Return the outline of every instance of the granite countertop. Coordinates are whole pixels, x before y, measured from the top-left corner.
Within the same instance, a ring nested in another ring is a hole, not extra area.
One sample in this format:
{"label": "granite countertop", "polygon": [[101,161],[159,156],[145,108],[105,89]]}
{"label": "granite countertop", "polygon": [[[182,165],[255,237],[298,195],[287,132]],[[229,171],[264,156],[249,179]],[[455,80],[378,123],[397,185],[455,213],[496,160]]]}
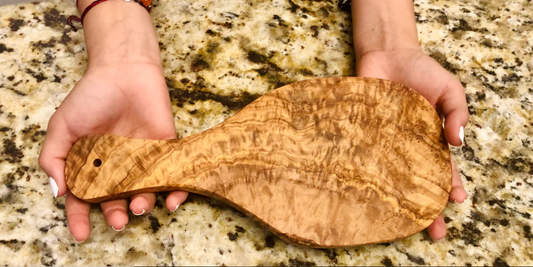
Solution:
{"label": "granite countertop", "polygon": [[[71,1],[53,0],[0,7],[0,256],[1,265],[238,265],[507,265],[532,265],[533,163],[533,4],[528,0],[414,1],[419,34],[423,49],[461,80],[466,89],[471,120],[465,132],[466,146],[451,149],[470,197],[463,205],[449,204],[444,213],[449,235],[445,239],[434,243],[425,231],[398,242],[344,249],[310,249],[287,244],[231,207],[205,197],[193,195],[174,214],[165,210],[163,197],[159,195],[155,210],[147,216],[132,216],[125,230],[117,233],[107,226],[98,207],[91,209],[92,235],[85,243],[77,244],[67,229],[63,198],[54,199],[50,191],[49,180],[37,164],[38,154],[46,133],[48,119],[84,72],[87,64],[82,30],[74,33],[65,23],[66,17],[77,13]],[[352,47],[350,14],[339,9],[334,1],[255,1],[157,0],[152,14],[159,39],[178,135],[185,136],[200,132],[219,123],[259,96],[284,84],[312,77],[354,75],[354,52]]]}

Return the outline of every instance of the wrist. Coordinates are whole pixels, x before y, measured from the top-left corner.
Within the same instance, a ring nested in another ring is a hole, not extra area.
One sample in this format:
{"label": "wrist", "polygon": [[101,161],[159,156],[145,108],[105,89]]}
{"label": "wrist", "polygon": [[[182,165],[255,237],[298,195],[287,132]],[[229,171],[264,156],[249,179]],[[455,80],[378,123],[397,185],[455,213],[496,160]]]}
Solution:
{"label": "wrist", "polygon": [[385,52],[403,50],[420,50],[414,14],[413,2],[410,0],[396,0],[392,1],[380,0],[352,0],[352,13],[354,29],[354,46],[357,58],[363,55],[375,51],[381,51]]}
{"label": "wrist", "polygon": [[[168,88],[167,88],[163,70],[160,66],[156,66],[149,64],[123,64],[119,65],[110,65],[94,67],[89,67],[86,72],[83,79],[94,81],[95,84],[101,82],[115,85],[107,89],[111,94],[115,89],[119,90],[123,93],[127,94],[132,93],[140,95],[138,96],[144,95],[147,93],[164,92],[168,94]],[[89,90],[94,90],[94,88],[88,87]]]}
{"label": "wrist", "polygon": [[[89,62],[89,67],[99,66],[113,66],[125,64],[144,64],[161,65],[161,60],[159,52],[159,46],[151,20],[149,13],[140,5],[134,1],[128,2],[121,0],[108,0],[93,7],[87,14],[84,20],[84,32]],[[80,0],[78,6],[81,13],[93,0]]]}

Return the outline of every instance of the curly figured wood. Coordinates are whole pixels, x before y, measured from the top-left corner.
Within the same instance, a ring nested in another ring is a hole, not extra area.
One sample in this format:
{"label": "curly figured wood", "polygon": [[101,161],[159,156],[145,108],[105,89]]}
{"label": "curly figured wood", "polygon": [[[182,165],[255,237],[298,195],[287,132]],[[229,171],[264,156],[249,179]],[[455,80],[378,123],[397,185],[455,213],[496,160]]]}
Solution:
{"label": "curly figured wood", "polygon": [[68,155],[66,173],[68,187],[76,197],[89,202],[95,202],[128,197],[138,193],[174,190],[184,190],[217,198],[231,205],[264,224],[285,240],[316,247],[342,247],[391,241],[412,235],[426,228],[444,210],[451,187],[450,155],[444,138],[440,119],[430,104],[421,96],[401,84],[379,79],[335,77],[307,80],[282,87],[259,98],[222,123],[204,132],[181,139],[160,141],[134,139],[109,135],[85,137],[76,143]]}

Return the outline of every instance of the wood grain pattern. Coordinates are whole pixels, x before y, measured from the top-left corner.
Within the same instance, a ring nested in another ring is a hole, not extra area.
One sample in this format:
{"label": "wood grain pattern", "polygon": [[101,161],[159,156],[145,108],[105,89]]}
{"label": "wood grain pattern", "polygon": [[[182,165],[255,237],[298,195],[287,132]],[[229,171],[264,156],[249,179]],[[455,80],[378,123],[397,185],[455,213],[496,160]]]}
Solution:
{"label": "wood grain pattern", "polygon": [[163,141],[134,139],[109,135],[85,137],[76,143],[68,155],[66,169],[67,185],[75,196],[89,202],[95,202],[128,197],[141,192],[154,192],[180,189],[220,199],[262,223],[283,239],[296,243],[316,247],[343,247],[390,241],[410,236],[426,228],[442,211],[447,203],[451,185],[450,155],[443,133],[440,119],[428,102],[414,91],[400,84],[380,79],[333,77],[307,80],[282,87],[259,98],[222,123],[204,132],[181,139]]}

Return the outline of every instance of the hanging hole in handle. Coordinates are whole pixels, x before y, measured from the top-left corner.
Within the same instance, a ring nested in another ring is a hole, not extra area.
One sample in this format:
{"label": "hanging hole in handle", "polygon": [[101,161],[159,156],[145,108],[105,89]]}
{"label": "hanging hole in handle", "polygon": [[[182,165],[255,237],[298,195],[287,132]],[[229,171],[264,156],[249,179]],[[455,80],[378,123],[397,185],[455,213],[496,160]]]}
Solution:
{"label": "hanging hole in handle", "polygon": [[93,162],[93,165],[96,167],[100,167],[102,163],[103,162],[99,159],[95,159]]}

